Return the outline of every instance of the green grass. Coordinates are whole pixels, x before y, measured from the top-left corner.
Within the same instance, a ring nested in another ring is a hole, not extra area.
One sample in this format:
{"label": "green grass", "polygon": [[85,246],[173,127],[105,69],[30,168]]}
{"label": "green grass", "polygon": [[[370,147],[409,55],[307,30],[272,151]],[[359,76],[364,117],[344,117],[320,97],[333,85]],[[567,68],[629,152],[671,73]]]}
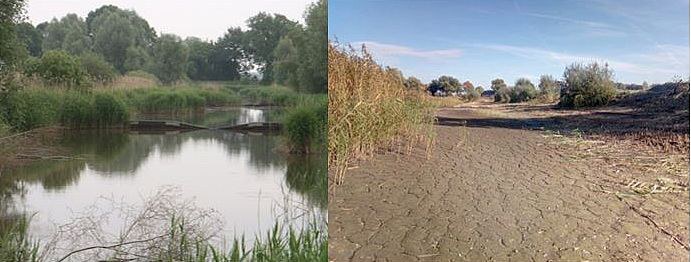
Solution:
{"label": "green grass", "polygon": [[28,228],[28,219],[24,216],[19,215],[3,219],[0,225],[0,261],[39,261],[38,256],[39,244],[30,239],[27,232]]}
{"label": "green grass", "polygon": [[210,89],[190,86],[186,87],[113,90],[94,90],[90,91],[61,89],[35,88],[26,88],[9,94],[3,97],[0,104],[1,132],[8,128],[15,132],[28,130],[39,127],[57,124],[78,128],[122,126],[133,112],[174,112],[200,110],[207,106],[239,105],[241,100],[238,95],[223,89]]}
{"label": "green grass", "polygon": [[262,236],[255,236],[254,245],[247,247],[244,236],[234,239],[232,247],[228,250],[224,250],[202,239],[195,238],[191,232],[186,232],[184,222],[172,220],[167,248],[158,253],[151,256],[155,261],[197,261],[201,262],[210,261],[218,262],[237,261],[253,261],[257,262],[290,261],[294,262],[323,261],[328,261],[328,244],[326,232],[316,224],[312,223],[302,230],[296,230],[290,226],[286,231],[277,223]]}
{"label": "green grass", "polygon": [[324,148],[326,137],[328,106],[326,96],[320,98],[322,99],[312,98],[306,99],[301,102],[287,109],[283,120],[283,124],[285,128],[285,135],[291,152],[296,153],[307,153],[312,152],[314,148]]}

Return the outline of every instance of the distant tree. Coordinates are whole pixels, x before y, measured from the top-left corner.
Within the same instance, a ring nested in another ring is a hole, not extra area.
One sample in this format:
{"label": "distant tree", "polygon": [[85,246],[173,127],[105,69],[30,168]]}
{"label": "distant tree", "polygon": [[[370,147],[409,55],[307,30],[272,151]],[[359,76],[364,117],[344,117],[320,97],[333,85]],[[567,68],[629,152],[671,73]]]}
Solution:
{"label": "distant tree", "polygon": [[238,26],[227,30],[223,37],[222,37],[215,43],[209,59],[210,66],[212,67],[211,72],[214,80],[235,80],[240,79],[242,73],[249,71],[252,67],[248,52],[244,48],[244,33]]}
{"label": "distant tree", "polygon": [[543,75],[540,77],[539,90],[539,96],[544,100],[548,102],[552,102],[559,98],[560,87],[556,80],[550,75]]}
{"label": "distant tree", "polygon": [[149,25],[147,21],[140,17],[133,11],[118,9],[118,7],[106,5],[99,8],[89,13],[86,20],[86,23],[89,34],[93,37],[94,47],[94,51],[100,54],[120,72],[124,73],[125,71],[138,70],[146,67],[150,62],[148,54],[156,38],[156,33]]}
{"label": "distant tree", "polygon": [[12,76],[11,72],[15,70],[16,66],[21,59],[25,56],[26,52],[19,43],[15,30],[16,24],[20,23],[25,4],[25,0],[3,0],[0,5],[0,103],[2,103],[4,99],[4,95],[5,91],[12,90],[18,87],[16,86],[12,80]]}
{"label": "distant tree", "polygon": [[566,89],[562,90],[559,106],[575,108],[600,106],[605,105],[611,101],[615,94],[615,84],[612,79],[613,75],[613,71],[609,68],[607,64],[603,66],[597,63],[586,64],[574,63],[567,67],[564,72],[564,77],[566,84]]}
{"label": "distant tree", "polygon": [[257,64],[259,71],[262,75],[262,82],[267,83],[273,82],[272,72],[273,72],[274,51],[280,39],[293,29],[298,24],[283,15],[277,14],[272,15],[262,12],[246,20],[249,29],[244,33],[243,38],[244,48],[251,56],[255,64]]}
{"label": "distant tree", "polygon": [[28,70],[26,74],[40,77],[47,85],[55,85],[73,87],[84,85],[86,79],[86,75],[78,59],[61,50],[52,50],[50,51],[46,51],[37,63]]}
{"label": "distant tree", "polygon": [[525,78],[518,78],[514,86],[511,91],[511,103],[523,102],[531,100],[537,97],[537,91],[534,85],[529,79]]}
{"label": "distant tree", "polygon": [[491,89],[495,91],[497,91],[502,88],[507,88],[507,86],[504,81],[503,79],[495,79],[491,81]]}
{"label": "distant tree", "polygon": [[92,42],[88,34],[85,21],[80,17],[75,14],[68,14],[59,20],[55,19],[55,18],[49,22],[45,29],[43,44],[43,50],[63,50],[73,55],[78,55],[91,50]]}
{"label": "distant tree", "polygon": [[642,85],[642,89],[645,90],[649,89],[650,87],[647,81],[643,81]]}
{"label": "distant tree", "polygon": [[327,56],[328,34],[328,4],[326,0],[320,0],[308,6],[305,16],[305,20],[306,26],[305,31],[306,35],[302,50],[300,57],[301,59],[299,72],[300,74],[300,84],[303,88],[312,92],[327,92],[327,64],[328,60]]}
{"label": "distant tree", "polygon": [[92,81],[100,83],[110,83],[116,78],[117,72],[113,66],[107,62],[104,58],[97,54],[92,52],[88,52],[83,54],[79,57],[79,61],[83,69]]}
{"label": "distant tree", "polygon": [[294,37],[289,37],[285,36],[280,40],[274,52],[275,62],[274,60],[273,75],[276,83],[299,89],[300,81],[298,71],[300,67],[300,58],[297,45],[293,41]]}
{"label": "distant tree", "polygon": [[185,77],[187,61],[188,59],[188,50],[183,44],[181,39],[177,36],[170,34],[162,34],[153,46],[154,73],[160,80],[163,84],[171,84]]}
{"label": "distant tree", "polygon": [[475,89],[473,84],[469,81],[465,81],[464,83],[463,81],[462,87],[465,92],[470,92],[474,90]]}
{"label": "distant tree", "polygon": [[479,86],[475,87],[476,92],[480,94],[482,94],[484,92],[484,88],[482,86]]}
{"label": "distant tree", "polygon": [[16,26],[16,31],[18,40],[23,43],[27,50],[30,55],[36,57],[40,57],[42,53],[42,47],[43,37],[42,33],[38,30],[30,23],[26,22],[22,22]]}
{"label": "distant tree", "polygon": [[411,76],[409,77],[408,77],[404,83],[405,86],[407,90],[412,91],[418,91],[424,89],[424,85],[425,86],[418,78]]}
{"label": "distant tree", "polygon": [[433,94],[434,94],[438,91],[447,92],[454,92],[458,91],[461,87],[461,84],[459,80],[453,77],[449,76],[440,76],[439,78],[434,80],[430,83],[428,87],[428,91]]}

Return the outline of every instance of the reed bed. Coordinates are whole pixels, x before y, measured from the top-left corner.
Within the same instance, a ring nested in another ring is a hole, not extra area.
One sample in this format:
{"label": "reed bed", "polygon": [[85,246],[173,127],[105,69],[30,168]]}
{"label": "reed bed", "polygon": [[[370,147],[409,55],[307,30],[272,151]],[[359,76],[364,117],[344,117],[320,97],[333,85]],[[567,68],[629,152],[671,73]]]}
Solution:
{"label": "reed bed", "polygon": [[328,116],[328,134],[329,166],[335,173],[334,181],[338,184],[342,183],[348,165],[351,161],[372,156],[376,149],[393,145],[403,140],[409,145],[423,141],[427,142],[428,149],[433,139],[432,123],[434,105],[420,92],[406,91],[400,76],[376,63],[364,46],[360,51],[350,47],[341,47],[330,42],[328,49],[329,62],[328,67],[328,97],[329,101]]}

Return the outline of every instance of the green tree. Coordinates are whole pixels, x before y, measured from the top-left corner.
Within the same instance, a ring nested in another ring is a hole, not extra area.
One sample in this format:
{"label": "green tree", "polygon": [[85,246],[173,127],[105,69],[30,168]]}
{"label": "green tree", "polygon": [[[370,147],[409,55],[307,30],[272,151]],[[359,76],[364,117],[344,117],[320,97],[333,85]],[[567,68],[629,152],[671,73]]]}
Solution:
{"label": "green tree", "polygon": [[250,54],[252,59],[257,66],[262,75],[262,83],[269,83],[273,82],[273,71],[274,51],[282,37],[288,34],[293,28],[297,26],[296,22],[290,20],[284,16],[276,13],[272,15],[262,12],[246,20],[249,29],[244,33],[243,37],[244,49]]}
{"label": "green tree", "polygon": [[71,87],[81,86],[85,83],[86,75],[78,59],[61,50],[52,50],[50,51],[46,51],[34,67],[33,66],[27,74],[40,77],[47,85],[57,85]]}
{"label": "green tree", "polygon": [[102,83],[108,83],[112,82],[115,78],[117,74],[115,68],[104,59],[104,58],[97,54],[92,52],[83,53],[79,58],[80,63],[83,69],[92,81]]}
{"label": "green tree", "polygon": [[560,106],[576,108],[600,106],[605,105],[611,101],[615,94],[615,84],[612,79],[613,75],[613,71],[609,68],[607,64],[603,66],[597,63],[593,63],[585,65],[580,63],[574,63],[566,68],[564,72],[564,77],[566,84],[566,89],[562,91],[560,99]]}
{"label": "green tree", "polygon": [[424,88],[424,84],[418,78],[411,76],[412,77],[408,77],[404,83],[404,87],[405,86],[407,90],[414,91],[418,91]]}
{"label": "green tree", "polygon": [[48,23],[45,29],[43,44],[43,50],[64,50],[73,55],[78,55],[91,50],[92,43],[87,31],[87,27],[85,21],[80,17],[75,14],[68,14],[59,20],[55,19],[55,18]]}
{"label": "green tree", "polygon": [[507,86],[504,81],[505,80],[501,79],[498,78],[491,81],[491,89],[495,91],[497,91],[503,88],[507,88]]}
{"label": "green tree", "polygon": [[0,102],[4,102],[5,92],[17,86],[13,84],[11,71],[14,71],[17,63],[23,57],[25,53],[17,38],[15,30],[16,26],[21,20],[21,16],[25,4],[25,0],[3,0],[0,5]]}
{"label": "green tree", "polygon": [[326,0],[321,0],[310,5],[307,9],[305,17],[306,25],[306,40],[300,56],[302,59],[299,71],[300,75],[300,84],[303,88],[312,92],[326,92],[327,88],[327,69],[328,59],[327,55],[328,37],[328,8]]}
{"label": "green tree", "polygon": [[514,86],[511,90],[511,98],[510,103],[524,102],[536,98],[537,94],[537,91],[533,83],[529,79],[525,78],[518,78]]}
{"label": "green tree", "polygon": [[188,51],[181,39],[177,36],[170,34],[162,34],[154,45],[153,50],[153,54],[154,66],[153,70],[155,75],[165,84],[171,84],[184,78],[185,76],[188,57]]}
{"label": "green tree", "polygon": [[273,75],[276,83],[288,86],[299,90],[299,84],[300,84],[298,72],[300,65],[300,56],[297,48],[293,40],[294,37],[283,37],[279,42],[274,52],[275,59],[273,70],[274,70]]}
{"label": "green tree", "polygon": [[109,13],[103,14],[102,23],[97,24],[100,26],[94,28],[94,49],[100,54],[118,70],[122,73],[126,72],[125,63],[127,55],[127,49],[135,44],[135,32],[130,22],[127,17],[120,13],[113,12]]}
{"label": "green tree", "polygon": [[17,36],[20,42],[23,43],[27,50],[30,55],[36,57],[40,57],[42,53],[42,47],[43,37],[42,33],[38,30],[30,23],[26,22],[22,22],[16,26],[16,30]]}
{"label": "green tree", "polygon": [[550,75],[543,75],[540,77],[539,90],[540,96],[544,99],[551,102],[559,98],[559,93],[560,89],[559,85],[555,79]]}

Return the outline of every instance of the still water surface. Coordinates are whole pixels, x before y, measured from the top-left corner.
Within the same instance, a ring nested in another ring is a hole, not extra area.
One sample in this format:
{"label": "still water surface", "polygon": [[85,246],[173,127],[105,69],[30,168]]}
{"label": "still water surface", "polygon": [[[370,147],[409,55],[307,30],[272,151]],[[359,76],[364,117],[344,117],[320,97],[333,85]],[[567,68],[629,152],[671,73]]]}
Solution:
{"label": "still water surface", "polygon": [[[193,201],[197,207],[216,210],[223,223],[221,235],[227,238],[244,234],[250,239],[256,234],[265,232],[277,221],[295,221],[307,217],[325,219],[326,197],[325,181],[326,173],[326,160],[324,155],[292,156],[281,152],[281,136],[246,134],[217,130],[202,130],[193,132],[158,134],[138,134],[122,132],[68,132],[60,138],[61,144],[83,160],[38,162],[27,167],[3,173],[3,184],[13,189],[6,189],[15,209],[33,216],[30,229],[31,234],[38,239],[49,239],[61,225],[92,212],[97,202],[106,200],[136,205],[164,188],[174,188],[180,198]],[[198,114],[174,117],[179,120],[210,126],[218,126],[260,121],[276,121],[280,116],[280,110],[261,108],[226,108],[209,110],[203,115]],[[116,232],[122,229],[122,221],[106,219],[102,226],[105,231]],[[170,116],[150,116],[140,115],[140,119],[170,119]],[[20,183],[7,183],[9,177]]]}

